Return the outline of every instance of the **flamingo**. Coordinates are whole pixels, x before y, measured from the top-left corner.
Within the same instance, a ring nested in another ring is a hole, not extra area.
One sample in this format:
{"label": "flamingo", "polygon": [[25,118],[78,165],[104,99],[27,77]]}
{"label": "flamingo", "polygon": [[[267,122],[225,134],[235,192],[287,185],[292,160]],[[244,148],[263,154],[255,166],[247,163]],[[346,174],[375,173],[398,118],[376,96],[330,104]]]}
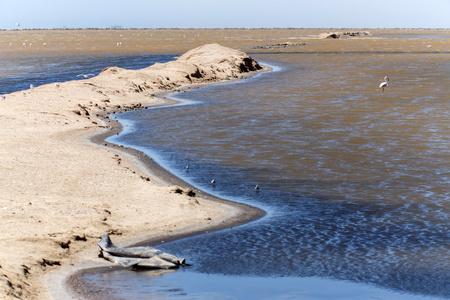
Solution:
{"label": "flamingo", "polygon": [[387,76],[384,77],[384,82],[381,83],[379,87],[383,90],[381,90],[382,94],[384,92],[384,88],[388,86],[389,77]]}

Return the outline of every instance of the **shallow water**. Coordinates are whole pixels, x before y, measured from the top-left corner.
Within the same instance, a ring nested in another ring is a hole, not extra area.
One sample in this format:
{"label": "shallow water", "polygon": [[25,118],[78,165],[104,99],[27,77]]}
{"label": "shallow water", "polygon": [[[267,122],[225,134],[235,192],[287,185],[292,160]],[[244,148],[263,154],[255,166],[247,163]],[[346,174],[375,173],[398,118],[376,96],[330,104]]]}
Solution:
{"label": "shallow water", "polygon": [[[152,281],[152,272],[131,273],[127,271],[92,275],[87,274],[81,279],[98,289],[106,290],[118,298],[140,299],[156,292],[160,298],[212,299],[208,287],[229,281],[234,288],[217,290],[219,299],[258,299],[258,289],[247,289],[255,282],[269,297],[297,299],[300,292],[304,292],[301,299],[330,299],[342,292],[341,284],[353,291],[360,287],[364,296],[375,292],[381,299],[400,299],[398,292],[450,299],[449,189],[450,183],[450,103],[448,99],[450,83],[449,38],[429,36],[386,35],[390,38],[325,41],[306,38],[310,32],[261,30],[237,33],[212,31],[208,41],[221,41],[239,45],[269,44],[295,36],[308,44],[281,50],[264,51],[248,50],[257,61],[274,66],[276,71],[261,74],[241,82],[208,87],[177,95],[187,105],[121,114],[119,119],[135,129],[126,131],[114,140],[118,143],[135,146],[146,151],[171,171],[197,187],[226,198],[262,207],[269,213],[265,218],[241,227],[158,245],[161,250],[185,257],[192,266]],[[123,60],[125,68],[134,56],[137,67],[160,56],[108,48],[107,54],[98,54],[88,49],[72,58],[72,63],[86,62],[84,69],[109,67],[111,60]],[[391,80],[385,92],[381,94],[378,85],[387,74]],[[50,70],[66,70],[69,58],[65,57]],[[166,46],[175,48],[177,31],[171,31]],[[48,55],[33,53],[36,62],[53,60]],[[192,290],[188,278],[195,278],[203,284]],[[200,42],[196,38],[187,40],[179,49]],[[11,73],[22,71],[20,63],[12,63]],[[24,70],[20,76],[33,76],[33,72]],[[271,286],[282,286],[284,290],[274,291]],[[213,177],[217,183],[213,188],[209,183]],[[257,183],[261,187],[257,193],[253,188]],[[299,289],[304,282],[309,291]],[[34,65],[32,59],[24,65]],[[88,55],[99,57],[98,62]]]}
{"label": "shallow water", "polygon": [[[210,87],[176,96],[195,101],[193,105],[122,114],[119,119],[131,120],[134,131],[119,138],[116,142],[145,148],[164,165],[198,187],[230,199],[235,199],[264,208],[270,212],[269,216],[253,224],[213,234],[176,241],[160,246],[164,251],[185,257],[194,264],[188,272],[240,276],[275,277],[320,277],[374,284],[381,287],[405,292],[450,297],[450,237],[449,233],[450,139],[449,123],[450,105],[448,101],[450,60],[449,54],[409,53],[319,53],[302,53],[255,54],[255,59],[277,66],[280,71],[263,74],[240,83]],[[377,87],[385,74],[391,77],[390,85],[384,94]],[[209,183],[214,177],[217,186],[211,187]],[[257,194],[253,187],[257,184],[261,187]]]}
{"label": "shallow water", "polygon": [[[104,292],[109,292],[108,299],[157,299],[161,300],[178,299],[196,300],[200,299],[219,300],[233,300],[237,299],[256,300],[291,300],[295,299],[310,300],[314,299],[333,300],[364,299],[417,300],[434,299],[429,297],[383,290],[371,285],[358,284],[342,280],[332,280],[315,277],[275,277],[228,276],[213,274],[194,273],[183,269],[176,272],[172,271],[137,272],[131,270],[116,272],[110,272],[100,277],[96,275],[85,275],[83,279],[90,283],[94,282],[98,286],[104,285]],[[122,279],[124,275],[128,278],[127,282]],[[134,285],[128,285],[131,280]],[[110,290],[111,285],[114,289]]]}

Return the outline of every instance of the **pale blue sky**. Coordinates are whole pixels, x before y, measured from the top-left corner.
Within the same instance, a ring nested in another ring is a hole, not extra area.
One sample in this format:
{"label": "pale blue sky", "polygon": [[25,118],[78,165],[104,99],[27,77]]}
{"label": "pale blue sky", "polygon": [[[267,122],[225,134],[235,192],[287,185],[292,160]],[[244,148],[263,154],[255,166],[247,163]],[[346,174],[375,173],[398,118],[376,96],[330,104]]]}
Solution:
{"label": "pale blue sky", "polygon": [[127,28],[252,28],[269,27],[328,28],[381,28],[450,28],[450,0],[295,0],[225,0],[221,1],[209,0],[74,0],[68,1],[54,0],[0,0],[0,29],[15,29],[18,22],[21,29],[32,28],[106,28],[117,25]]}

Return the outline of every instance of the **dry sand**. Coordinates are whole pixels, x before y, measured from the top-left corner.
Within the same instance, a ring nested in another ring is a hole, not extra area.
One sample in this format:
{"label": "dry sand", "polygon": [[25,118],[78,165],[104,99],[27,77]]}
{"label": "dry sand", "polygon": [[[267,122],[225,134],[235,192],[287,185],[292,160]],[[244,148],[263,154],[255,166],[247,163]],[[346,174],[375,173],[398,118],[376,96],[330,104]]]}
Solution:
{"label": "dry sand", "polygon": [[260,70],[260,66],[244,53],[214,44],[209,44],[187,52],[175,61],[164,64],[157,64],[141,70],[133,71],[113,67],[105,69],[100,75],[88,79],[45,85],[10,94],[0,101],[0,124],[2,131],[0,154],[0,213],[1,217],[0,260],[0,298],[45,299],[60,297],[65,292],[52,290],[55,286],[64,289],[63,282],[48,274],[67,275],[83,266],[101,266],[109,264],[97,257],[96,243],[104,233],[109,232],[116,243],[122,246],[144,239],[162,240],[174,236],[218,228],[239,220],[254,218],[262,212],[243,206],[237,206],[227,202],[213,201],[206,195],[199,193],[194,197],[173,192],[173,186],[183,184],[152,165],[152,160],[135,151],[101,142],[104,137],[115,132],[119,125],[101,115],[114,110],[141,109],[144,105],[161,105],[159,94],[184,88],[193,88],[202,84],[242,78]]}

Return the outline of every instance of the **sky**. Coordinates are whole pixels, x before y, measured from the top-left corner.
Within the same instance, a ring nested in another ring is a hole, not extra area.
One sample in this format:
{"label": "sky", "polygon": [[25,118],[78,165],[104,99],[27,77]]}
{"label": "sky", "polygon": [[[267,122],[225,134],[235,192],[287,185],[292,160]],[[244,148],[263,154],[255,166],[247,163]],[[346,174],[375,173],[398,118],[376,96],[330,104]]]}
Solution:
{"label": "sky", "polygon": [[113,26],[119,26],[126,28],[288,28],[450,28],[450,0],[300,0],[275,0],[269,1],[257,0],[119,0],[0,0],[0,29],[65,28],[109,28]]}

